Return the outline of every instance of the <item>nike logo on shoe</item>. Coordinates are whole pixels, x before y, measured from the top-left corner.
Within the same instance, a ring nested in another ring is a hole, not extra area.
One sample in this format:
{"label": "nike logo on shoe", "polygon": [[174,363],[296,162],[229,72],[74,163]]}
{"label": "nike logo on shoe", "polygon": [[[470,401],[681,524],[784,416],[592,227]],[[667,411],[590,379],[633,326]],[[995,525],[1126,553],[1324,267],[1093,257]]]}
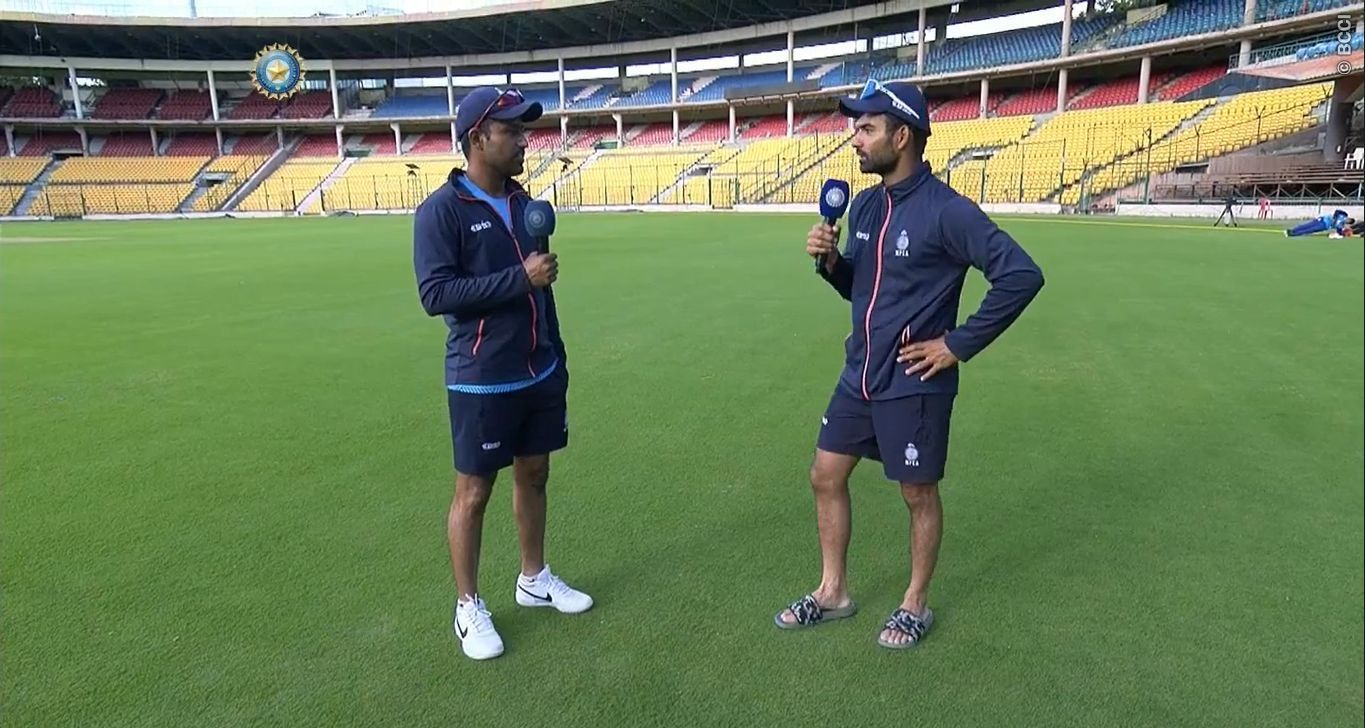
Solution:
{"label": "nike logo on shoe", "polygon": [[548,592],[544,595],[538,595],[528,590],[522,585],[518,584],[517,589],[535,599],[546,602],[551,602],[553,601]]}

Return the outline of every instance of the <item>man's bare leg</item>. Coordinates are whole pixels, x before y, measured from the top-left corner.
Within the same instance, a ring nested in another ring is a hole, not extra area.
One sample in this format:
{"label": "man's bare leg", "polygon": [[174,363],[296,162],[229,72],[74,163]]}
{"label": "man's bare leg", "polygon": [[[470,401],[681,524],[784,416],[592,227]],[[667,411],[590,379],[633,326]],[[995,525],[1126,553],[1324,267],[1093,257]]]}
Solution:
{"label": "man's bare leg", "polygon": [[[902,494],[910,513],[911,571],[910,583],[900,607],[916,615],[922,615],[925,609],[928,589],[936,564],[942,534],[943,520],[942,505],[937,484],[901,484]],[[884,630],[881,636],[883,640],[895,644],[901,644],[909,640],[906,634],[893,630]]]}
{"label": "man's bare leg", "polygon": [[457,473],[455,484],[455,491],[448,517],[447,528],[452,567],[459,600],[468,600],[478,593],[478,575],[483,519],[497,473],[487,477]]}
{"label": "man's bare leg", "polygon": [[521,558],[521,573],[528,577],[534,577],[544,569],[544,544],[546,520],[546,488],[549,472],[549,455],[517,457],[514,462],[514,491],[513,504],[518,530]]}
{"label": "man's bare leg", "polygon": [[[822,555],[822,574],[820,586],[813,593],[820,606],[827,609],[846,607],[851,601],[847,588],[846,569],[846,557],[851,534],[851,508],[848,487],[849,476],[859,461],[857,456],[834,453],[817,449],[810,475],[810,480],[817,512],[817,522]],[[786,624],[796,624],[796,619],[790,610],[784,610],[779,618]]]}

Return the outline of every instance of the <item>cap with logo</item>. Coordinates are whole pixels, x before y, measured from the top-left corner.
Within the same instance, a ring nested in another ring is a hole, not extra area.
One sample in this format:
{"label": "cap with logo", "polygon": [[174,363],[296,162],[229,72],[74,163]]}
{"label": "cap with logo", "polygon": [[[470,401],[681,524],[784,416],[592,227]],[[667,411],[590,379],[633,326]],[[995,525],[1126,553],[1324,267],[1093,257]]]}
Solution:
{"label": "cap with logo", "polygon": [[858,95],[840,99],[839,109],[844,115],[855,118],[865,114],[888,114],[921,131],[926,137],[931,134],[929,114],[925,97],[917,85],[907,82],[882,83],[870,78]]}
{"label": "cap with logo", "polygon": [[456,113],[456,137],[462,140],[469,131],[487,119],[493,119],[505,121],[519,120],[525,123],[533,122],[543,115],[543,107],[539,102],[529,101],[516,89],[502,90],[487,86],[475,88],[461,100]]}

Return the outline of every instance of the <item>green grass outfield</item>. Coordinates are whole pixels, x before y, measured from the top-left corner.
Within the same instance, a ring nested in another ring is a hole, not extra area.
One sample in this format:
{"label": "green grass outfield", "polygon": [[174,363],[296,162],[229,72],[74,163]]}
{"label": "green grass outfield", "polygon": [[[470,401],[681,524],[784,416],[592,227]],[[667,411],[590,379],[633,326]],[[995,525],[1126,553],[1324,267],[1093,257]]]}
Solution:
{"label": "green grass outfield", "polygon": [[[571,367],[571,447],[553,460],[549,563],[599,603],[578,618],[513,606],[516,549],[508,486],[501,483],[487,518],[482,586],[509,650],[490,664],[465,660],[449,628],[453,592],[443,534],[452,467],[442,379],[443,324],[422,314],[414,289],[409,218],[8,224],[0,232],[0,421],[4,451],[0,498],[0,717],[11,726],[655,726],[1348,726],[1361,724],[1365,537],[1362,251],[1359,241],[1285,240],[1275,229],[1214,230],[1206,224],[1128,225],[1041,218],[1003,220],[1046,270],[1047,288],[1016,326],[964,370],[945,494],[946,537],[930,601],[940,620],[921,648],[894,653],[875,646],[878,628],[903,593],[908,572],[906,508],[873,463],[855,473],[851,580],[860,615],[810,632],[778,632],[772,614],[817,583],[819,553],[806,473],[820,416],[840,368],[849,309],[813,272],[802,246],[812,215],[563,215],[555,241],[563,266],[557,291]],[[973,311],[985,287],[973,273],[962,310]]]}

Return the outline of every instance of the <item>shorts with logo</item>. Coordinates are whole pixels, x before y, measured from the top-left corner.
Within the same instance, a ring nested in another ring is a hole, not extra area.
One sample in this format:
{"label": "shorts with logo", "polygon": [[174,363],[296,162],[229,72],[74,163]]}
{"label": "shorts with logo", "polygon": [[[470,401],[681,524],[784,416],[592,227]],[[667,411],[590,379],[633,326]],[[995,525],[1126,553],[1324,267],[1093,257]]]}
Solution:
{"label": "shorts with logo", "polygon": [[562,366],[544,380],[524,389],[498,394],[471,394],[447,389],[455,469],[459,472],[471,475],[489,476],[512,464],[514,457],[548,454],[568,445],[567,395],[567,374]]}
{"label": "shorts with logo", "polygon": [[922,394],[890,400],[868,401],[836,389],[823,418],[817,446],[824,451],[857,456],[882,462],[886,478],[901,483],[936,483],[944,477],[947,459],[950,423],[955,394],[949,393]]}

